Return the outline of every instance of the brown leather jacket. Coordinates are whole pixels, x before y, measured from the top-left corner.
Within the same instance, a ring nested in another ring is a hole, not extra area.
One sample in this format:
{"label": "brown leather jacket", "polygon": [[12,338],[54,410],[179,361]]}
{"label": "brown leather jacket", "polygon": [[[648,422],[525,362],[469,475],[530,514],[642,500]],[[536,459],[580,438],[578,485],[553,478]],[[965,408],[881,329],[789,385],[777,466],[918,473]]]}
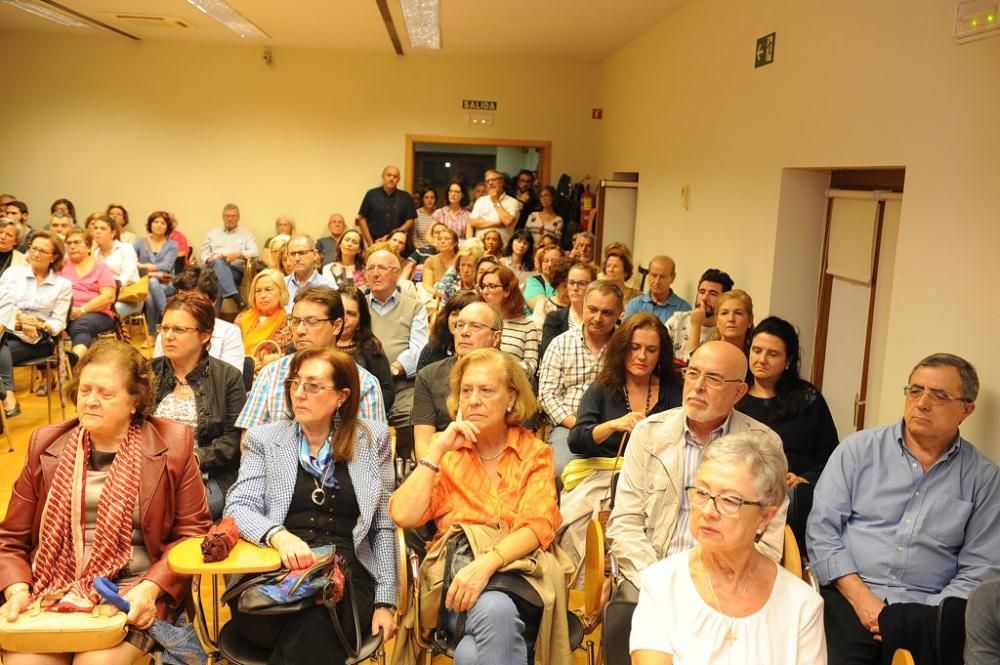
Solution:
{"label": "brown leather jacket", "polygon": [[[190,576],[173,573],[167,565],[166,554],[173,544],[188,537],[204,535],[211,526],[205,489],[193,451],[193,436],[187,426],[160,418],[148,418],[141,426],[143,464],[139,490],[139,512],[145,546],[153,562],[143,578],[156,583],[163,591],[157,603],[159,617],[164,618],[169,607],[177,607],[187,592]],[[23,469],[14,486],[6,516],[0,526],[0,591],[17,582],[32,584],[31,563],[38,545],[41,516],[60,455],[78,421],[74,419],[38,428],[32,436]]]}

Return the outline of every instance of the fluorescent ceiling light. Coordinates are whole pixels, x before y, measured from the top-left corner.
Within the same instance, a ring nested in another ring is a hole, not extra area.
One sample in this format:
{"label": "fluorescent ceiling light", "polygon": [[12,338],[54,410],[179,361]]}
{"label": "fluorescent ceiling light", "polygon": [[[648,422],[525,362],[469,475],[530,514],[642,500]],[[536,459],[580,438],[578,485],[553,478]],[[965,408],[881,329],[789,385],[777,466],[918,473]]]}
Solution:
{"label": "fluorescent ceiling light", "polygon": [[412,48],[440,49],[439,0],[401,0],[405,23]]}
{"label": "fluorescent ceiling light", "polygon": [[187,0],[188,3],[243,38],[269,39],[270,36],[236,11],[224,0]]}
{"label": "fluorescent ceiling light", "polygon": [[0,3],[11,6],[66,27],[81,28],[92,28],[90,24],[73,16],[56,11],[46,6],[37,4],[28,0],[0,0]]}

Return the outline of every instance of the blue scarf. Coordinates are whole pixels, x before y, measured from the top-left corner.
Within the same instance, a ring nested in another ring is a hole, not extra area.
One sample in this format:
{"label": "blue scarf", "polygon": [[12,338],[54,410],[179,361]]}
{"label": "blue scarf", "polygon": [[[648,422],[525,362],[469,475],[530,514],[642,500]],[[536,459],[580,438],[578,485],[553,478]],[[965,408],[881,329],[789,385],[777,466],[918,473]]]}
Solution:
{"label": "blue scarf", "polygon": [[335,491],[339,491],[339,484],[334,477],[333,468],[333,457],[331,443],[333,432],[330,433],[315,457],[311,454],[308,440],[301,426],[296,425],[296,434],[299,444],[299,460],[303,469],[312,476],[319,479],[324,487],[331,488]]}

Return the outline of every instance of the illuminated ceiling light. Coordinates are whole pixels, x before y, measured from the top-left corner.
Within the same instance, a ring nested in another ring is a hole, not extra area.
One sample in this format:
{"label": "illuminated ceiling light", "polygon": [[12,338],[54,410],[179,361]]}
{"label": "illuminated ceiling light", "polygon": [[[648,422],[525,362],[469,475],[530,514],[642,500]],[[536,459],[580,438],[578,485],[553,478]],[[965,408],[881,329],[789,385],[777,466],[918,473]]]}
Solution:
{"label": "illuminated ceiling light", "polygon": [[75,17],[57,11],[46,6],[37,4],[28,0],[0,0],[0,4],[5,4],[11,6],[66,27],[79,28],[91,28],[92,26],[88,23]]}
{"label": "illuminated ceiling light", "polygon": [[401,0],[405,23],[412,48],[440,49],[439,0]]}
{"label": "illuminated ceiling light", "polygon": [[243,38],[270,39],[270,36],[239,13],[223,0],[186,0],[189,4]]}

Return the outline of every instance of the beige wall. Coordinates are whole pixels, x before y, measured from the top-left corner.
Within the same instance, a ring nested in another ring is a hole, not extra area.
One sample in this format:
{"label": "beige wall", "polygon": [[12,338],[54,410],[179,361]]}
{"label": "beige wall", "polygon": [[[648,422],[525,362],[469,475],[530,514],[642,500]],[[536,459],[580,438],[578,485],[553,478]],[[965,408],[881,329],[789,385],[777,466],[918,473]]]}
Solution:
{"label": "beige wall", "polygon": [[[0,160],[0,189],[22,196],[40,221],[53,198],[72,198],[82,217],[114,200],[127,204],[135,225],[156,207],[175,211],[190,239],[198,241],[208,227],[220,223],[222,205],[231,200],[241,205],[244,223],[264,239],[278,213],[290,212],[305,230],[324,231],[327,216],[337,210],[352,220],[366,189],[380,184],[379,174],[386,163],[404,164],[404,135],[418,134],[552,140],[553,178],[566,171],[577,180],[596,169],[596,138],[591,131],[590,110],[596,98],[592,67],[571,63],[414,56],[403,57],[276,49],[274,70],[264,65],[260,48],[157,43],[134,44],[119,38],[57,38],[43,34],[1,33],[0,70],[8,93],[0,107],[0,138],[6,158]],[[495,123],[486,129],[469,126],[460,105],[463,98],[498,100]]]}
{"label": "beige wall", "polygon": [[[881,368],[879,406],[868,422],[886,424],[902,414],[900,389],[913,362],[929,353],[945,349],[965,356],[978,366],[984,387],[978,408],[962,431],[994,459],[1000,459],[1000,355],[996,351],[1000,232],[996,187],[1000,179],[1000,85],[1000,37],[958,46],[951,39],[954,2],[773,0],[758,2],[699,0],[689,3],[606,61],[601,69],[601,101],[604,108],[600,174],[633,169],[641,174],[636,241],[640,262],[659,252],[669,252],[678,260],[678,292],[691,298],[699,271],[710,265],[726,268],[754,297],[758,314],[782,310],[785,290],[773,284],[776,268],[779,214],[783,168],[905,166],[906,183],[892,283],[890,312],[883,353],[872,365]],[[752,69],[755,39],[776,30],[776,63],[759,70]],[[680,206],[681,186],[690,184],[690,210]]]}

